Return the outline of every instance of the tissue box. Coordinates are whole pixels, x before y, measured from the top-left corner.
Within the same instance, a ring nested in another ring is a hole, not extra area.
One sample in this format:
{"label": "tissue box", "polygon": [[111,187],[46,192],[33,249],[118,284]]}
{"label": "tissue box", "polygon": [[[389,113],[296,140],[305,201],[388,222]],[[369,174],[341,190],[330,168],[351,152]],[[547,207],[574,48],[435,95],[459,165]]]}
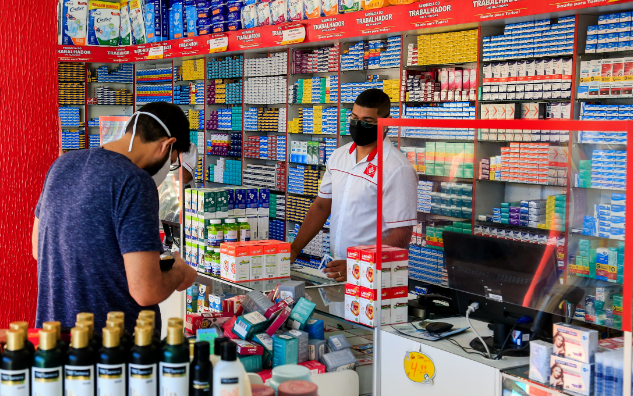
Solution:
{"label": "tissue box", "polygon": [[549,380],[550,370],[550,357],[552,354],[553,344],[538,340],[529,343],[530,347],[530,361],[529,378],[545,384],[547,384]]}
{"label": "tissue box", "polygon": [[584,395],[589,395],[592,390],[592,381],[594,374],[594,364],[580,362],[570,359],[552,355],[550,359],[550,371],[549,386],[556,387],[571,391]]}
{"label": "tissue box", "polygon": [[343,349],[343,350],[331,352],[323,355],[321,362],[326,366],[326,371],[331,372],[347,370],[353,370],[357,364],[357,360],[349,349]]}
{"label": "tissue box", "polygon": [[296,329],[303,330],[306,323],[316,307],[316,304],[308,300],[303,297],[301,297],[292,310],[287,324],[291,329]]}
{"label": "tissue box", "polygon": [[236,322],[232,329],[233,333],[237,334],[240,338],[245,339],[250,339],[254,334],[259,332],[265,328],[267,324],[267,319],[263,315],[258,312],[251,312],[237,318]]}
{"label": "tissue box", "polygon": [[273,336],[273,367],[288,364],[298,364],[298,339],[292,337],[284,334]]}
{"label": "tissue box", "polygon": [[569,358],[580,362],[589,363],[593,363],[598,344],[598,331],[592,330],[562,323],[553,324],[553,332],[554,336],[553,343],[553,355]]}

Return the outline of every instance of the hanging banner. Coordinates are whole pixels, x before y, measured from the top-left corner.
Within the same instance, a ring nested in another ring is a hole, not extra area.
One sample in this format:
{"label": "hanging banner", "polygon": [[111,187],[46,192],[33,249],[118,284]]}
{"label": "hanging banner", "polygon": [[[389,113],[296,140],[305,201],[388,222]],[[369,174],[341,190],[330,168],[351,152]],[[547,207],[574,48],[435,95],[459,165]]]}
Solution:
{"label": "hanging banner", "polygon": [[229,42],[227,35],[223,34],[213,34],[208,41],[209,45],[209,53],[215,53],[227,51]]}
{"label": "hanging banner", "polygon": [[301,24],[290,24],[282,27],[282,38],[281,45],[288,45],[300,43],[305,41],[306,37],[306,30],[305,25]]}
{"label": "hanging banner", "polygon": [[[503,19],[506,23],[513,23],[512,18],[522,18],[533,16],[540,18],[548,18],[561,12],[610,5],[631,3],[633,0],[552,0],[540,1],[518,0],[434,0],[393,6],[372,10],[367,10],[278,25],[266,26],[223,33],[223,37],[213,35],[185,38],[158,43],[116,48],[91,47],[58,46],[58,60],[63,61],[90,62],[120,62],[127,58],[131,61],[189,56],[200,56],[215,52],[273,48],[280,45],[289,45],[299,43],[315,43],[328,40],[340,40],[357,37],[381,34],[394,34],[419,30],[415,34],[425,33],[422,29],[471,24],[463,29],[475,28],[482,21]],[[162,58],[159,49],[152,50],[152,58],[147,58],[149,48],[165,46]],[[224,48],[226,44],[226,49],[215,51],[215,48]],[[128,56],[123,55],[125,51],[131,52]]]}

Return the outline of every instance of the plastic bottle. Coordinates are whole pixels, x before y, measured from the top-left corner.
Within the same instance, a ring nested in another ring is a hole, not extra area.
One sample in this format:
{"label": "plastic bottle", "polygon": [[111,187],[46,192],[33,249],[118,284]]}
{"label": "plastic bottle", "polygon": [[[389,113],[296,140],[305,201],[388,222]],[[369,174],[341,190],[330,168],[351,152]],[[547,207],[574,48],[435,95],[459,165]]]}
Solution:
{"label": "plastic bottle", "polygon": [[610,352],[606,353],[603,359],[603,368],[604,396],[615,396],[615,372],[614,353]]}
{"label": "plastic bottle", "polygon": [[24,321],[18,321],[14,322],[11,322],[9,328],[11,330],[16,330],[21,331],[23,336],[24,342],[24,348],[29,354],[29,361],[30,363],[35,353],[35,348],[32,342],[28,340],[28,323]]}
{"label": "plastic bottle", "polygon": [[208,274],[209,275],[213,275],[213,255],[214,249],[207,247],[206,249],[205,247],[204,260],[204,273]]}
{"label": "plastic bottle", "polygon": [[133,341],[131,337],[128,332],[124,328],[124,322],[122,319],[114,318],[106,321],[106,327],[111,328],[115,328],[119,330],[120,337],[120,344],[125,351],[129,351],[133,345]]}
{"label": "plastic bottle", "polygon": [[120,344],[120,331],[118,327],[107,327],[103,329],[103,346],[99,351],[97,359],[97,395],[102,396],[125,395],[126,389],[126,352]]}
{"label": "plastic bottle", "polygon": [[229,342],[225,342],[221,344],[221,358],[223,359],[214,366],[213,377],[213,396],[222,396],[226,395],[239,396],[244,396],[244,378],[245,374],[243,366],[237,359],[237,355],[236,344]]}
{"label": "plastic bottle", "polygon": [[96,346],[95,353],[99,351],[98,350],[102,344],[101,335],[94,333],[94,314],[92,313],[85,312],[77,314],[77,318],[76,322],[81,322],[85,321],[91,323],[91,333],[89,333],[89,337],[94,340],[93,344]]}
{"label": "plastic bottle", "polygon": [[139,318],[136,323],[137,327],[141,327],[148,326],[152,328],[152,342],[157,349],[159,350],[161,346],[161,343],[159,338],[157,337],[155,328],[153,320],[147,317],[143,318]]}
{"label": "plastic bottle", "polygon": [[19,329],[10,329],[6,334],[7,338],[5,352],[2,354],[0,362],[0,375],[3,379],[4,384],[0,385],[3,395],[20,396],[30,396],[29,381],[30,376],[29,371],[31,364],[31,358],[28,351],[25,348],[25,344],[23,331]]}
{"label": "plastic bottle", "polygon": [[229,341],[231,340],[227,337],[218,337],[214,339],[214,353],[210,356],[210,360],[213,366],[214,367],[215,367],[217,363],[221,361],[221,344]]}
{"label": "plastic bottle", "polygon": [[604,396],[604,357],[605,353],[596,353],[595,358],[594,381],[594,396]]}
{"label": "plastic bottle", "polygon": [[212,263],[212,274],[213,276],[218,278],[220,277],[221,267],[220,250],[219,248],[215,248],[214,250],[213,248]]}
{"label": "plastic bottle", "polygon": [[194,344],[194,351],[193,360],[191,364],[190,371],[191,380],[190,383],[189,396],[210,396],[212,391],[213,367],[210,361],[210,344],[205,341],[201,341]]}
{"label": "plastic bottle", "polygon": [[76,327],[71,330],[71,342],[66,359],[64,381],[65,392],[67,395],[88,396],[93,396],[95,392],[95,378],[94,374],[95,370],[95,353],[89,345],[88,329],[85,327]]}
{"label": "plastic bottle", "polygon": [[153,335],[154,338],[159,340],[160,343],[160,331],[155,328],[156,319],[155,321],[156,312],[152,310],[144,310],[139,313],[138,319],[149,319],[152,321]]}
{"label": "plastic bottle", "polygon": [[68,347],[68,343],[64,342],[61,338],[61,323],[57,321],[50,322],[43,322],[43,330],[52,330],[56,332],[57,342],[57,346],[63,357],[67,353]]}
{"label": "plastic bottle", "polygon": [[[181,328],[184,326],[184,322],[182,318],[178,318],[174,317],[175,318],[169,318],[168,321],[168,327],[171,326],[180,326]],[[166,345],[167,339],[167,337],[161,340],[161,348]]]}
{"label": "plastic bottle", "polygon": [[238,226],[235,219],[225,219],[224,232],[224,242],[237,242],[238,240]]}
{"label": "plastic bottle", "polygon": [[95,359],[98,352],[101,347],[101,343],[97,341],[97,340],[94,336],[94,326],[93,322],[85,321],[78,322],[75,323],[75,327],[85,328],[87,330],[89,346],[91,347],[91,349],[95,354]]}
{"label": "plastic bottle", "polygon": [[212,219],[208,228],[208,238],[209,246],[214,247],[219,247],[224,241],[224,231],[221,220],[216,219]]}
{"label": "plastic bottle", "polygon": [[161,351],[161,357],[159,365],[159,383],[161,395],[180,396],[187,396],[189,389],[189,351],[188,347],[184,342],[184,336],[182,327],[173,325],[167,327],[167,340],[166,344]]}
{"label": "plastic bottle", "polygon": [[250,233],[250,225],[247,220],[247,218],[240,218],[238,219],[239,223],[238,225],[239,229],[239,241],[249,241],[251,240]]}
{"label": "plastic bottle", "polygon": [[53,329],[44,329],[39,331],[39,341],[38,350],[34,353],[33,366],[31,372],[31,387],[33,396],[63,396],[63,356],[57,345],[57,332]]}
{"label": "plastic bottle", "polygon": [[128,395],[149,396],[157,395],[157,364],[158,352],[156,348],[152,343],[152,336],[153,330],[150,326],[135,327],[135,344],[130,351],[128,369],[129,390]]}

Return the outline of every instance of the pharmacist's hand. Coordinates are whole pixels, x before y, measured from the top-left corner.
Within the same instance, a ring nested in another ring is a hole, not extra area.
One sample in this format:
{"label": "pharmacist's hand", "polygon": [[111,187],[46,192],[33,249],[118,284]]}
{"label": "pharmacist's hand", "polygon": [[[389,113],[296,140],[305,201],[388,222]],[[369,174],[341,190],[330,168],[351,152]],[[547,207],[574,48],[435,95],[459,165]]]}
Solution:
{"label": "pharmacist's hand", "polygon": [[177,287],[176,291],[183,291],[190,287],[195,281],[197,277],[197,271],[185,263],[180,256],[179,252],[175,252],[174,255],[175,261],[173,269],[183,272],[184,278],[181,284]]}
{"label": "pharmacist's hand", "polygon": [[292,243],[291,245],[291,249],[290,262],[291,264],[294,263],[300,251],[301,250],[297,251],[294,247]]}
{"label": "pharmacist's hand", "polygon": [[324,273],[326,274],[328,278],[331,278],[338,282],[345,282],[347,278],[347,264],[346,260],[334,260],[327,264],[327,268],[324,269]]}

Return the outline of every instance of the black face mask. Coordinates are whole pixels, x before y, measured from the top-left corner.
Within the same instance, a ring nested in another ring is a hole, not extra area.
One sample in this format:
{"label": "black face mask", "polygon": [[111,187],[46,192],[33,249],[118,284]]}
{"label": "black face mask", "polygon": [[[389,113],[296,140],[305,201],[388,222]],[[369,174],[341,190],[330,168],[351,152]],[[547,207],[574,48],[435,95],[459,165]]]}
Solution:
{"label": "black face mask", "polygon": [[373,143],[377,141],[377,136],[378,126],[374,124],[368,124],[359,120],[352,119],[350,122],[350,126],[349,128],[350,134],[354,142],[358,146],[365,146]]}

